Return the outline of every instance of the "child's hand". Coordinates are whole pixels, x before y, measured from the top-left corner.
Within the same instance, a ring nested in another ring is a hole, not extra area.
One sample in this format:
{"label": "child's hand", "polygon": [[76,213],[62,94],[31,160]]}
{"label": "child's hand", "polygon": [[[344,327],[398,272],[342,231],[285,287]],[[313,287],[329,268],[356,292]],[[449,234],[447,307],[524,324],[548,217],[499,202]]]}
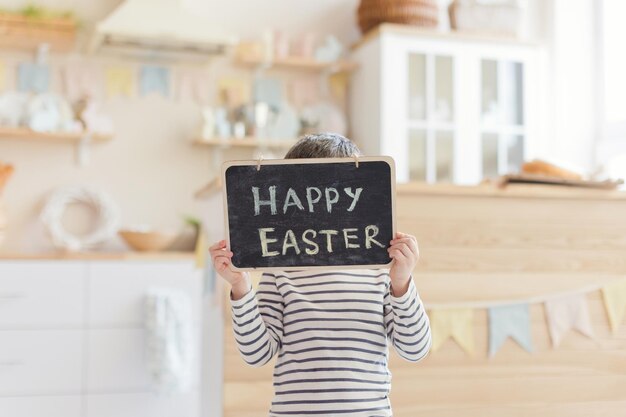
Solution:
{"label": "child's hand", "polygon": [[414,236],[397,232],[395,238],[390,241],[391,246],[388,249],[389,255],[393,260],[390,272],[392,294],[397,297],[404,295],[408,289],[412,273],[419,259],[419,250],[417,241]]}
{"label": "child's hand", "polygon": [[242,298],[251,288],[250,281],[248,274],[244,272],[239,272],[231,270],[231,260],[233,253],[226,246],[226,240],[221,240],[209,248],[209,250],[214,267],[220,276],[222,276],[232,287],[232,296],[234,300]]}

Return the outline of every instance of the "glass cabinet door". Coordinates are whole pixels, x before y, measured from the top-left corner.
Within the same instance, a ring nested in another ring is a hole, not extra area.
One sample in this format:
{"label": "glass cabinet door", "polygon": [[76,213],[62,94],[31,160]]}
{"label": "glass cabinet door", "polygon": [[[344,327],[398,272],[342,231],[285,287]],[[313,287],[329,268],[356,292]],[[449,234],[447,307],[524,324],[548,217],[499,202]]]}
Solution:
{"label": "glass cabinet door", "polygon": [[453,58],[448,56],[413,53],[408,55],[408,101],[407,106],[408,134],[409,179],[413,181],[440,182],[452,182],[454,177],[455,143],[454,114],[454,73]]}
{"label": "glass cabinet door", "polygon": [[524,160],[525,139],[526,135],[524,108],[524,66],[521,62],[502,61],[483,59],[481,63],[481,104],[480,102],[482,173],[483,177],[492,177],[518,171]]}

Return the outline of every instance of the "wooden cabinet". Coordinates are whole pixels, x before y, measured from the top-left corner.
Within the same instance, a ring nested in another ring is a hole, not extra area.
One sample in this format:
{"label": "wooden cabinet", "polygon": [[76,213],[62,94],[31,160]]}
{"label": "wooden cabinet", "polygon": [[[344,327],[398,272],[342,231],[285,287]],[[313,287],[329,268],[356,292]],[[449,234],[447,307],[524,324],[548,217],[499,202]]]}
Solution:
{"label": "wooden cabinet", "polygon": [[[202,342],[202,287],[201,272],[195,268],[193,258],[183,260],[162,260],[136,261],[114,260],[73,260],[69,261],[43,260],[0,261],[0,415],[39,417],[118,416],[149,417],[198,417],[201,413],[200,405]],[[154,394],[146,363],[146,331],[144,327],[144,298],[152,287],[175,289],[190,294],[193,314],[194,372],[191,387],[187,392],[168,396]]]}
{"label": "wooden cabinet", "polygon": [[[402,184],[397,187],[397,229],[416,236],[420,244],[420,261],[414,275],[418,290],[425,305],[521,300],[566,293],[623,279],[626,275],[626,193],[576,189],[567,187],[513,186],[502,189],[489,186],[465,187],[446,185]],[[512,340],[507,340],[494,358],[488,356],[488,315],[486,309],[475,309],[473,326],[477,353],[468,356],[453,340],[447,340],[440,349],[417,364],[404,361],[393,351],[388,355],[392,379],[391,400],[395,417],[432,416],[445,417],[524,416],[572,417],[571,416],[623,415],[626,383],[626,323],[615,336],[610,330],[600,291],[594,291],[587,296],[595,337],[589,338],[575,331],[568,332],[559,348],[551,347],[543,304],[535,303],[530,306],[533,353],[528,353]],[[260,368],[249,367],[240,357],[232,332],[229,307],[224,310],[225,327],[224,372],[224,417],[253,417],[266,415],[273,393],[272,381],[273,361]]]}
{"label": "wooden cabinet", "polygon": [[455,34],[447,34],[386,24],[365,38],[353,51],[353,58],[359,65],[351,80],[350,101],[352,136],[367,155],[391,155],[397,163],[397,177],[400,182],[417,181],[474,184],[486,177],[491,177],[517,170],[524,159],[541,156],[541,125],[539,115],[541,104],[542,83],[541,76],[542,54],[540,46],[503,39],[493,39]]}

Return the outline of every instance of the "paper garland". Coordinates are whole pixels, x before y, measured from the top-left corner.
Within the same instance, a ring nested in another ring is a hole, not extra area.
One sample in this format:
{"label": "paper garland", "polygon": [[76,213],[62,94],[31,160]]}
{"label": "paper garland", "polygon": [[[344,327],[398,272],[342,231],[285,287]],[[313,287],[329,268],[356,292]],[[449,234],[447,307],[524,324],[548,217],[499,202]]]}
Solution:
{"label": "paper garland", "polygon": [[529,352],[533,351],[531,338],[530,317],[530,313],[529,304],[525,303],[503,306],[497,306],[488,309],[489,321],[489,356],[493,357],[509,336],[514,340],[523,348]]}
{"label": "paper garland", "polygon": [[124,67],[109,67],[106,71],[105,75],[106,85],[106,92],[108,97],[123,96],[130,97],[133,95],[134,87],[134,80],[132,71],[128,68]]}
{"label": "paper garland", "polygon": [[95,99],[99,99],[102,88],[102,78],[99,68],[91,64],[80,62],[74,62],[65,66],[63,73],[63,84],[65,96],[72,101],[77,100],[85,96]]}
{"label": "paper garland", "polygon": [[605,286],[602,290],[605,306],[613,334],[617,334],[620,325],[626,314],[626,279]]}
{"label": "paper garland", "polygon": [[21,63],[18,67],[17,90],[21,92],[27,92],[42,93],[48,91],[50,82],[50,72],[48,66],[34,63]]}
{"label": "paper garland", "polygon": [[437,351],[446,340],[451,337],[469,354],[474,354],[473,313],[473,309],[444,309],[440,310],[432,310],[429,315],[433,342],[431,348],[433,352]]}
{"label": "paper garland", "polygon": [[591,325],[591,321],[585,294],[579,294],[559,298],[545,302],[545,307],[547,315],[549,331],[553,346],[557,347],[560,343],[565,333],[572,329],[578,330],[583,334],[589,337],[593,337],[593,330]]}
{"label": "paper garland", "polygon": [[143,66],[140,71],[140,81],[139,86],[140,94],[144,96],[155,93],[167,98],[169,95],[169,71],[167,68],[156,66]]}
{"label": "paper garland", "polygon": [[619,327],[626,317],[626,279],[603,285],[586,287],[580,290],[542,297],[536,297],[526,300],[510,300],[490,302],[475,302],[426,305],[429,315],[433,340],[432,351],[436,353],[447,339],[451,338],[465,351],[472,356],[474,352],[473,318],[475,309],[487,309],[489,321],[489,356],[494,357],[509,336],[529,353],[533,353],[530,319],[530,304],[537,303],[544,304],[552,347],[558,347],[566,333],[572,330],[576,330],[590,338],[594,337],[594,333],[586,297],[589,292],[601,290],[612,333],[617,334]]}
{"label": "paper garland", "polygon": [[6,66],[4,62],[0,61],[0,92],[4,91],[6,87],[7,81],[6,83],[7,74],[6,70]]}

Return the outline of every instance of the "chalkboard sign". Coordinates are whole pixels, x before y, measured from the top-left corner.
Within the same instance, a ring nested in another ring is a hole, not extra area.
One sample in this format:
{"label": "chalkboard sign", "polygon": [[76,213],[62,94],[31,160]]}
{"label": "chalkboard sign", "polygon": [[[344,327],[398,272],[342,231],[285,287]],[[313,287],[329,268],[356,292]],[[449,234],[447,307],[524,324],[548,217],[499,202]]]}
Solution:
{"label": "chalkboard sign", "polygon": [[229,246],[233,253],[232,265],[237,270],[268,269],[288,270],[318,268],[382,267],[390,265],[387,249],[395,231],[394,213],[395,171],[393,160],[387,157],[363,157],[358,159],[342,158],[277,160],[226,162],[223,167],[226,227]]}

